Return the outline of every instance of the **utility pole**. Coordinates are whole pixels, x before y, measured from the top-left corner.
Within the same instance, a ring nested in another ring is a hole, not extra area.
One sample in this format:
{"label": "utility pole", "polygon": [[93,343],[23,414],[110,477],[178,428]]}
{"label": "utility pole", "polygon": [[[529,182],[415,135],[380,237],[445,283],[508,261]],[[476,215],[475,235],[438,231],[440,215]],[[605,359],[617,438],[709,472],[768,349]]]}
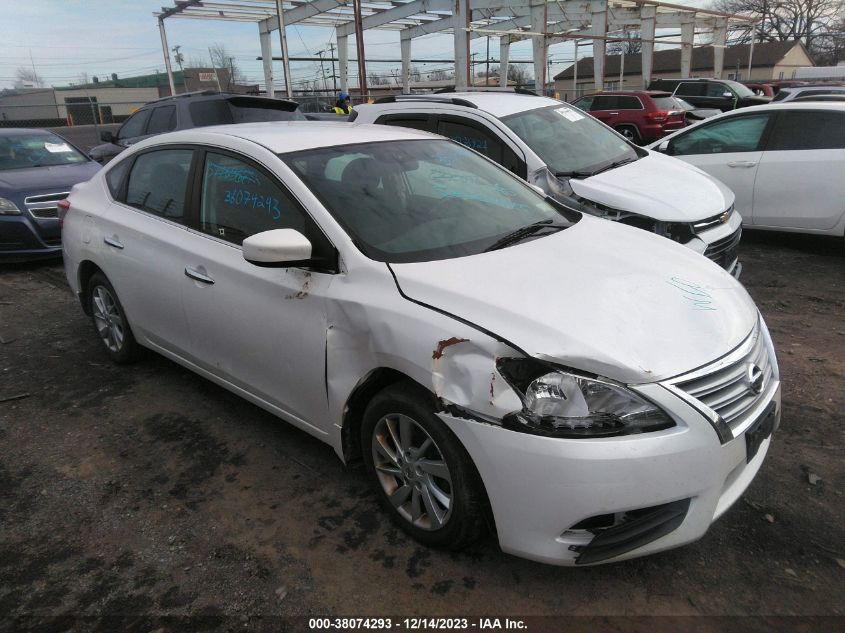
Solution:
{"label": "utility pole", "polygon": [[234,70],[233,57],[228,57],[229,67],[229,75],[228,90],[231,91],[233,86],[234,78]]}
{"label": "utility pole", "polygon": [[489,68],[490,56],[489,49],[490,39],[489,34],[486,39],[486,55],[485,60],[486,64],[485,73],[485,87],[489,86]]}
{"label": "utility pole", "polygon": [[325,70],[323,64],[323,56],[326,51],[325,50],[321,50],[316,53],[320,59],[320,72],[322,76],[323,80],[324,88],[324,92],[328,92],[327,86],[327,82],[325,74]]}
{"label": "utility pole", "polygon": [[183,64],[184,56],[180,53],[181,45],[176,45],[171,49],[174,53],[174,59],[176,63],[179,67],[180,72],[183,71]]}
{"label": "utility pole", "polygon": [[470,88],[475,84],[475,58],[477,54],[476,52],[470,54],[471,60],[471,67]]}
{"label": "utility pole", "polygon": [[336,48],[335,44],[330,42],[329,45],[331,55],[332,67],[333,90],[336,95],[337,93],[337,84],[336,82],[337,78],[335,70],[335,48]]}

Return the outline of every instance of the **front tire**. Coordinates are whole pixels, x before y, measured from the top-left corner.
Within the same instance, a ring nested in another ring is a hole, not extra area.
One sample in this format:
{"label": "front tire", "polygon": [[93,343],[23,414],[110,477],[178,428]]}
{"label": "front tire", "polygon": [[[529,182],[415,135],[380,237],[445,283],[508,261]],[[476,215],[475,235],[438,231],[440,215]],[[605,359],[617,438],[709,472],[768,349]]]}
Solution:
{"label": "front tire", "polygon": [[107,353],[113,361],[119,364],[127,364],[139,359],[140,348],[133,335],[122,306],[113,287],[103,273],[97,272],[90,278],[87,291],[88,302],[94,326],[98,336],[102,342]]}
{"label": "front tire", "polygon": [[456,550],[462,549],[480,538],[485,530],[487,500],[481,480],[468,454],[455,436],[434,413],[434,400],[429,393],[414,383],[402,382],[388,387],[373,398],[365,411],[361,433],[362,451],[367,470],[376,487],[380,501],[395,523],[416,539],[428,545]]}

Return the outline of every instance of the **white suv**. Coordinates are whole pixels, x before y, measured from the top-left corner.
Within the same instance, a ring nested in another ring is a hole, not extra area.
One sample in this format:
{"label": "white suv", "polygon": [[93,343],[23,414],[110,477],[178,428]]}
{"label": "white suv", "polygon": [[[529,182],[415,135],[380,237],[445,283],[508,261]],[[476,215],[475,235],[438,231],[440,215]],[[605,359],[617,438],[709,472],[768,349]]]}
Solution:
{"label": "white suv", "polygon": [[619,221],[660,234],[703,254],[738,277],[741,270],[737,255],[742,219],[733,209],[734,194],[725,186],[700,170],[628,142],[617,133],[575,107],[556,100],[524,92],[486,91],[386,97],[373,104],[358,106],[352,116],[356,122],[385,124],[434,132],[460,142],[492,159],[560,201],[597,216]]}

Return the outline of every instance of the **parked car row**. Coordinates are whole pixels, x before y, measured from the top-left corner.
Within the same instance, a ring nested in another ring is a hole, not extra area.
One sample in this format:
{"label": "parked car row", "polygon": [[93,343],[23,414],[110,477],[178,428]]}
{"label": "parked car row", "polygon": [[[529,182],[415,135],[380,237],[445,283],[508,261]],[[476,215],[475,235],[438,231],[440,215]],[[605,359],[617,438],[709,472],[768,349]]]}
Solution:
{"label": "parked car row", "polygon": [[[493,530],[505,552],[557,565],[588,565],[650,554],[696,540],[738,499],[760,469],[781,416],[779,371],[771,339],[754,302],[735,278],[689,248],[644,230],[594,217],[537,191],[537,171],[556,189],[638,200],[634,182],[654,168],[663,178],[711,183],[701,194],[726,196],[722,188],[680,161],[632,145],[577,109],[539,96],[453,95],[360,107],[358,119],[392,116],[387,125],[287,122],[208,127],[164,134],[135,143],[61,202],[65,273],[107,354],[120,364],[136,359],[141,347],[156,351],[328,443],[345,462],[362,459],[374,491],[395,523],[422,543],[458,550]],[[619,192],[603,175],[634,172],[629,192]],[[409,127],[439,130],[458,141]]]}

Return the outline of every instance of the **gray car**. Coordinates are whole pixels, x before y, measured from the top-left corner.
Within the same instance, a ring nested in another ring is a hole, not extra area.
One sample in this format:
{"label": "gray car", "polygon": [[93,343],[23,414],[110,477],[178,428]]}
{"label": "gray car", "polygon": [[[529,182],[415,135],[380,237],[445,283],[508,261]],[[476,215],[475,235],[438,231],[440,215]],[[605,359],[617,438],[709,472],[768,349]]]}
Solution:
{"label": "gray car", "polygon": [[299,105],[295,101],[204,91],[167,97],[150,102],[129,117],[115,134],[110,131],[101,132],[101,139],[104,143],[93,148],[89,153],[92,158],[102,164],[107,163],[132,144],[155,135],[167,132],[206,126],[236,123],[274,121],[305,120],[305,116],[299,111]]}

